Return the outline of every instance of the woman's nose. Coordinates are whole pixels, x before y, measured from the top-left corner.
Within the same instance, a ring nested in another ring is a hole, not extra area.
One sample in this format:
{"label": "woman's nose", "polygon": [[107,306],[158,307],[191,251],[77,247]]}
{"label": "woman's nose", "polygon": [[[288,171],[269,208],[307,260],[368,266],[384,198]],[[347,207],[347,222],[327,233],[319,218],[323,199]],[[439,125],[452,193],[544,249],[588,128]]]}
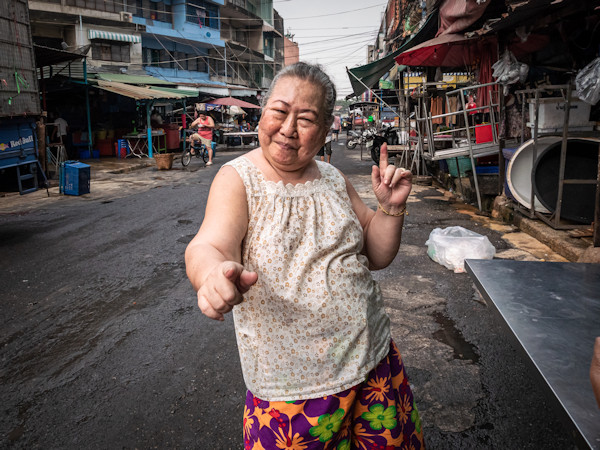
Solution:
{"label": "woman's nose", "polygon": [[284,121],[281,126],[281,133],[287,137],[294,137],[296,133],[296,121],[295,117],[291,114],[289,114]]}

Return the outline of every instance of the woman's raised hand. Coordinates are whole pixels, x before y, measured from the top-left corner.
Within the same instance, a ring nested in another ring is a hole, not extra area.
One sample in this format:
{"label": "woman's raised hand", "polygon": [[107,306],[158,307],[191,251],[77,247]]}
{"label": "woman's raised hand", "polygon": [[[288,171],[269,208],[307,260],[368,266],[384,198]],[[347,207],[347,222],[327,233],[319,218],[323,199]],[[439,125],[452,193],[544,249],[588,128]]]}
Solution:
{"label": "woman's raised hand", "polygon": [[247,270],[239,263],[232,261],[225,261],[216,266],[206,279],[198,291],[197,295],[198,301],[198,305],[204,315],[212,319],[223,321],[224,319],[223,315],[231,311],[233,307],[243,301],[243,296],[258,279],[258,274]]}
{"label": "woman's raised hand", "polygon": [[412,188],[412,173],[408,170],[388,164],[388,157],[387,144],[385,143],[381,146],[380,153],[380,162],[379,166],[373,166],[372,171],[372,184],[375,195],[380,205],[387,211],[394,212],[405,205]]}

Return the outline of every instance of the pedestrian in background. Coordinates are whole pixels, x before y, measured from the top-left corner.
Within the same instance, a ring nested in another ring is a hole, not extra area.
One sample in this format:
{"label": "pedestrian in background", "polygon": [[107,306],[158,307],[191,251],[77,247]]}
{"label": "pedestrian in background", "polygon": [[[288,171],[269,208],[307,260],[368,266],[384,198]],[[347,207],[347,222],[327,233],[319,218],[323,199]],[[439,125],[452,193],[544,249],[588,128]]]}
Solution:
{"label": "pedestrian in background", "polygon": [[336,114],[335,116],[334,114],[334,118],[332,126],[332,141],[334,142],[338,142],[339,138],[339,134],[341,129],[341,120],[340,116]]}
{"label": "pedestrian in background", "polygon": [[73,154],[72,148],[71,141],[68,135],[69,131],[69,126],[66,120],[62,118],[60,112],[56,112],[52,114],[52,123],[47,125],[52,125],[52,131],[50,136],[51,144],[58,144],[63,146],[67,155],[68,159],[73,159],[77,156]]}
{"label": "pedestrian in background", "polygon": [[158,110],[154,109],[151,114],[150,118],[151,124],[151,128],[155,129],[159,129],[163,127],[163,119],[161,115]]}
{"label": "pedestrian in background", "polygon": [[336,91],[331,79],[317,66],[298,62],[279,71],[263,101],[263,111],[258,130],[260,147],[226,164],[216,175],[210,191],[203,223],[186,250],[187,274],[197,294],[198,306],[207,317],[221,321],[232,309],[247,394],[243,425],[245,448],[350,448],[367,442],[370,448],[422,448],[423,442],[421,424],[398,349],[391,338],[390,321],[383,307],[382,293],[369,269],[382,269],[391,263],[398,251],[412,176],[411,172],[388,164],[386,146],[382,146],[380,167],[374,165],[371,175],[374,193],[380,205],[376,212],[368,208],[345,177],[335,167],[314,159],[331,125]]}
{"label": "pedestrian in background", "polygon": [[327,135],[325,140],[325,144],[321,147],[316,156],[320,156],[320,161],[325,161],[325,155],[327,158],[327,163],[331,164],[332,148],[332,132],[330,131]]}

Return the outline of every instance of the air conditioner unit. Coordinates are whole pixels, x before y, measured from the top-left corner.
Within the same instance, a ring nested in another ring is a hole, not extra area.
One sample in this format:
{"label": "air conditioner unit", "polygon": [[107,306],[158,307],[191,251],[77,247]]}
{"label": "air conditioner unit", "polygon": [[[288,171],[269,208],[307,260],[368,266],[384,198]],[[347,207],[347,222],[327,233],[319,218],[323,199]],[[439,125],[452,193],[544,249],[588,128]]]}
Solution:
{"label": "air conditioner unit", "polygon": [[124,11],[119,12],[121,21],[130,22],[132,22],[132,13]]}

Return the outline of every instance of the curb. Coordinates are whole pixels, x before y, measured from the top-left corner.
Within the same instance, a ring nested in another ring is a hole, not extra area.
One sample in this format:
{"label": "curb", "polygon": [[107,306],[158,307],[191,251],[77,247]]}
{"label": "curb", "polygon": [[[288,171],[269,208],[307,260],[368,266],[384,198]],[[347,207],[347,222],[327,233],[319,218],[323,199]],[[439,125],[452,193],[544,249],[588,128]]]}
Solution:
{"label": "curb", "polygon": [[549,247],[555,252],[572,262],[578,262],[583,254],[590,246],[590,245],[580,239],[572,238],[563,230],[557,230],[538,220],[534,220],[523,216],[519,213],[515,213],[514,224],[522,231],[530,235]]}
{"label": "curb", "polygon": [[540,220],[530,219],[514,209],[509,200],[503,196],[499,196],[495,198],[492,216],[501,221],[515,226],[522,232],[531,236],[547,246],[556,253],[565,258],[571,262],[578,262],[586,250],[590,248],[590,244],[584,240],[570,237],[566,230],[558,230],[553,228]]}

